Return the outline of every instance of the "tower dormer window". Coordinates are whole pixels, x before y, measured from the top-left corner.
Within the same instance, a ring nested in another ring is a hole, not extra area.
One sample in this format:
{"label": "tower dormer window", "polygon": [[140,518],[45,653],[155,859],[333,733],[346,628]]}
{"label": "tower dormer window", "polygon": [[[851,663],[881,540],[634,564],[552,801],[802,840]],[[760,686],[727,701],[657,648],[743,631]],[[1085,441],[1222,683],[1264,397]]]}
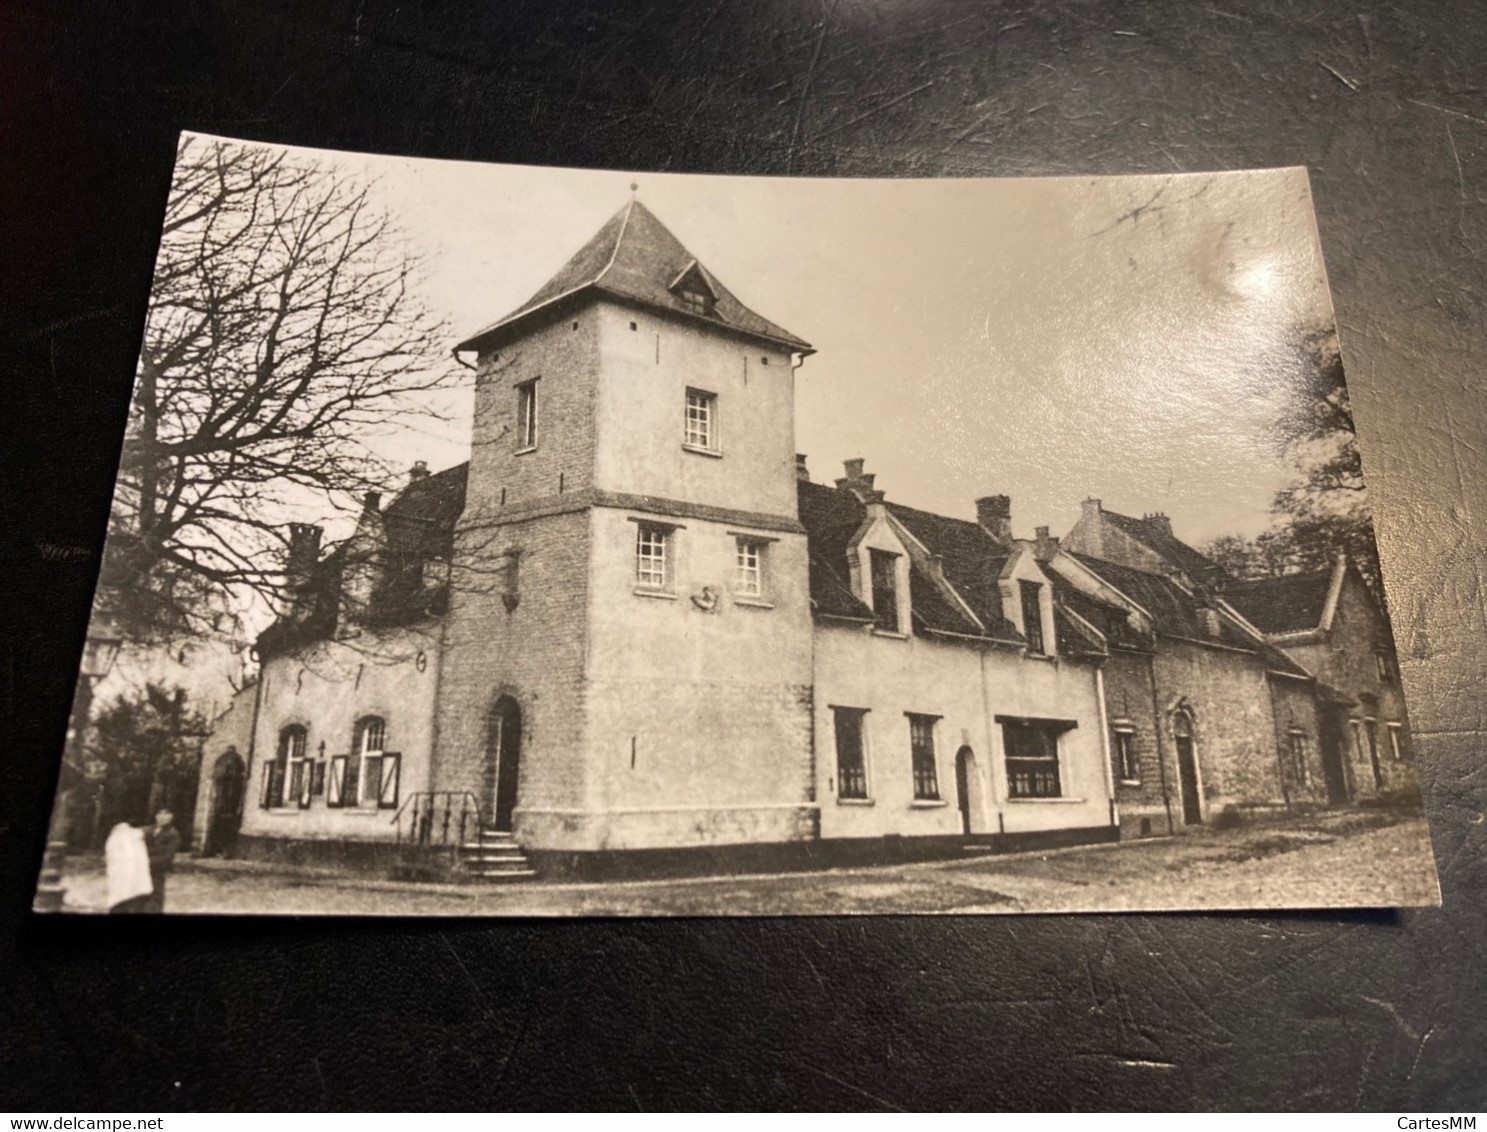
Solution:
{"label": "tower dormer window", "polygon": [[699,264],[693,259],[672,282],[669,288],[682,308],[690,313],[704,317],[713,316],[715,312],[716,294]]}
{"label": "tower dormer window", "polygon": [[700,291],[683,289],[678,294],[684,308],[692,313],[705,316],[711,313],[712,302],[706,294]]}

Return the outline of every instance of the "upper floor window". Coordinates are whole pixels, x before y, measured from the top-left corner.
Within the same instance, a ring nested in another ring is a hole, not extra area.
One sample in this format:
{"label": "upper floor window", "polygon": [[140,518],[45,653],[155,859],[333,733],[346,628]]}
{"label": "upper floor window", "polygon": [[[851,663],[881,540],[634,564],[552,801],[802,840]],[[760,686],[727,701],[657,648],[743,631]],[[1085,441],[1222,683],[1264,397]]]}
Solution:
{"label": "upper floor window", "polygon": [[1386,728],[1392,757],[1396,762],[1404,759],[1401,743],[1402,724],[1398,722],[1386,722]]}
{"label": "upper floor window", "polygon": [[1380,681],[1391,682],[1397,680],[1399,673],[1396,659],[1392,651],[1386,648],[1376,649],[1375,656],[1377,673]]}
{"label": "upper floor window", "polygon": [[871,581],[871,604],[877,619],[877,627],[888,632],[898,632],[900,628],[898,605],[897,567],[899,556],[891,552],[874,549],[869,549]]}
{"label": "upper floor window", "polygon": [[734,592],[736,596],[760,599],[766,596],[766,561],[768,545],[766,541],[744,537],[736,537]]}
{"label": "upper floor window", "polygon": [[1036,720],[1003,720],[1002,724],[1008,791],[1010,798],[1055,798],[1063,796],[1058,748],[1059,729]]}
{"label": "upper floor window", "polygon": [[535,448],[538,440],[538,378],[517,385],[517,450],[521,451]]}
{"label": "upper floor window", "polygon": [[1019,588],[1024,631],[1030,653],[1041,654],[1046,652],[1043,630],[1041,604],[1042,584],[1023,580],[1019,584]]}
{"label": "upper floor window", "polygon": [[934,736],[934,727],[938,716],[908,713],[911,743],[911,759],[915,801],[938,801],[940,797],[938,789]]}
{"label": "upper floor window", "polygon": [[1112,730],[1112,750],[1116,771],[1120,780],[1125,783],[1140,783],[1140,770],[1136,752],[1134,731],[1126,727],[1117,727]]}
{"label": "upper floor window", "polygon": [[668,528],[651,523],[641,523],[637,525],[635,585],[640,588],[663,590],[668,588],[670,579],[669,566],[671,532]]}
{"label": "upper floor window", "polygon": [[717,395],[697,389],[688,389],[686,393],[684,443],[686,447],[711,452],[717,451]]}
{"label": "upper floor window", "polygon": [[839,799],[865,800],[869,797],[867,779],[863,724],[867,709],[836,707],[832,709],[837,761],[837,795]]}

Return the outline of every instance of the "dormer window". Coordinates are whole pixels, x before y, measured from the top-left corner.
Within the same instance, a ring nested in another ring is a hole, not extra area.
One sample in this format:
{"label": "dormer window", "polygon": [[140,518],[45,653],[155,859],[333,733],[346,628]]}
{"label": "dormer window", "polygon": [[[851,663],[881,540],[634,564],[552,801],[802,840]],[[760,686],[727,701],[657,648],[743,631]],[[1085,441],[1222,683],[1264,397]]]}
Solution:
{"label": "dormer window", "polygon": [[1043,630],[1041,607],[1042,586],[1038,583],[1022,580],[1019,585],[1024,631],[1029,653],[1042,656],[1046,652]]}
{"label": "dormer window", "polygon": [[676,297],[682,308],[690,313],[705,317],[714,316],[717,296],[703,271],[694,259],[672,282],[669,288]]}
{"label": "dormer window", "polygon": [[684,289],[678,293],[684,308],[692,313],[705,316],[711,313],[712,301],[704,292]]}
{"label": "dormer window", "polygon": [[879,630],[897,634],[900,630],[897,576],[899,555],[888,551],[869,549],[871,579],[871,602]]}

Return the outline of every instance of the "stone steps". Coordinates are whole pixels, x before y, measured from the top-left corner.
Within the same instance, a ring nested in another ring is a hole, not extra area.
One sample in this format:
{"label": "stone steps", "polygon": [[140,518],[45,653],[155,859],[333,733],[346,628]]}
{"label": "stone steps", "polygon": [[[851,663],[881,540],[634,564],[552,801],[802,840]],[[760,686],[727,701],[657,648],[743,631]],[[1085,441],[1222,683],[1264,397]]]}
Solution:
{"label": "stone steps", "polygon": [[537,875],[525,854],[511,833],[482,827],[475,840],[463,843],[459,850],[461,866],[468,875],[489,882],[510,882],[531,879]]}

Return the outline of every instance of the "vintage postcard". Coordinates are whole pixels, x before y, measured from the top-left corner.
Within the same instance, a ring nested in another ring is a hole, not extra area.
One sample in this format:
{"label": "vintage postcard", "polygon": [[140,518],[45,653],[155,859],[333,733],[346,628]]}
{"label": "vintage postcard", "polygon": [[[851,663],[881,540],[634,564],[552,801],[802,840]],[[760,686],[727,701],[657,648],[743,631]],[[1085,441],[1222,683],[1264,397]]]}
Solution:
{"label": "vintage postcard", "polygon": [[1304,169],[1118,178],[850,181],[666,175],[479,165],[309,151],[185,135],[166,212],[111,521],[37,898],[43,911],[439,915],[725,915],[1297,908],[1434,904],[1438,891],[1307,174]]}

